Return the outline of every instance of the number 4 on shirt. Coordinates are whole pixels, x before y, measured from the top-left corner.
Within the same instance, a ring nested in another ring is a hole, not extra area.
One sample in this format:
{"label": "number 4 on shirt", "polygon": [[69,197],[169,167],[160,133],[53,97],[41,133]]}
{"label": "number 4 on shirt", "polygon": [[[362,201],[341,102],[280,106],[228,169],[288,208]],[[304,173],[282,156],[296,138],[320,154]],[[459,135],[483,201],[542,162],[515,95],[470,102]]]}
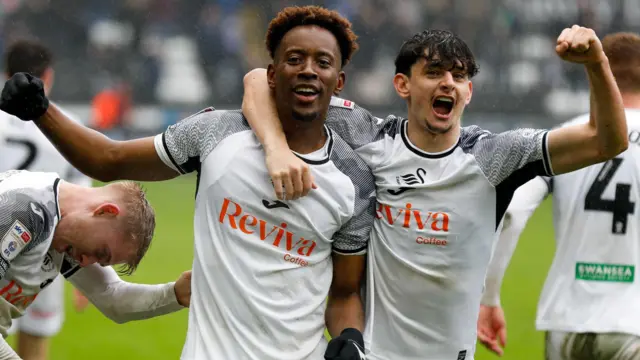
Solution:
{"label": "number 4 on shirt", "polygon": [[613,200],[603,199],[602,196],[606,188],[609,184],[615,173],[623,162],[623,158],[614,158],[604,163],[603,167],[590,187],[585,198],[584,210],[611,212],[613,216],[611,230],[613,234],[626,234],[628,215],[634,214],[635,207],[635,203],[630,201],[630,194],[631,184],[625,183],[615,183],[615,196]]}

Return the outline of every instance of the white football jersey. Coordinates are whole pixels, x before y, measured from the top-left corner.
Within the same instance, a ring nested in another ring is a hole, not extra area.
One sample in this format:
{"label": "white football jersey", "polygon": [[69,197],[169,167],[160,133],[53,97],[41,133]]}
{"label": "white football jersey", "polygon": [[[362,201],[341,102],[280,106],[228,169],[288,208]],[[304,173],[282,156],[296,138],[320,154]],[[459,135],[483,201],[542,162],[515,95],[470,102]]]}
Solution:
{"label": "white football jersey", "polygon": [[347,100],[334,98],[326,124],[351,145],[372,169],[376,181],[377,211],[368,252],[368,263],[365,340],[368,360],[474,359],[476,339],[476,324],[486,271],[505,211],[516,188],[536,175],[551,175],[551,170],[547,150],[547,131],[524,129],[494,134],[474,126],[463,128],[458,142],[448,150],[438,153],[426,153],[412,144],[407,135],[408,120],[393,116],[382,119],[376,118]]}
{"label": "white football jersey", "polygon": [[[640,335],[640,284],[635,275],[640,266],[640,175],[640,110],[627,110],[626,114],[629,134],[629,148],[612,160],[546,180],[553,195],[553,218],[555,230],[556,246],[555,256],[547,277],[538,305],[537,328],[541,330],[553,330],[573,332],[617,332]],[[588,122],[588,114],[569,123]]]}
{"label": "white football jersey", "polygon": [[32,121],[23,121],[16,117],[0,111],[0,157],[0,172],[10,170],[25,170],[41,172],[56,172],[66,181],[83,186],[91,186],[91,179],[78,171],[63,157]]}
{"label": "white football jersey", "polygon": [[0,334],[5,338],[13,318],[21,316],[26,308],[34,301],[40,291],[50,284],[62,272],[65,277],[70,276],[79,268],[76,264],[67,260],[65,255],[50,249],[53,234],[59,220],[58,194],[59,178],[56,173],[39,173],[13,170],[0,173]]}
{"label": "white football jersey", "polygon": [[374,215],[374,181],[370,170],[348,145],[329,129],[325,147],[311,154],[299,156],[311,166],[318,188],[307,197],[294,201],[279,201],[274,198],[274,191],[265,163],[265,152],[240,111],[205,110],[170,127],[155,139],[156,151],[166,165],[181,173],[198,172],[194,225],[195,237],[191,303],[187,337],[181,359],[187,360],[233,359],[238,360],[322,360],[326,346],[324,314],[328,292],[332,279],[332,253],[349,254],[365,254]]}

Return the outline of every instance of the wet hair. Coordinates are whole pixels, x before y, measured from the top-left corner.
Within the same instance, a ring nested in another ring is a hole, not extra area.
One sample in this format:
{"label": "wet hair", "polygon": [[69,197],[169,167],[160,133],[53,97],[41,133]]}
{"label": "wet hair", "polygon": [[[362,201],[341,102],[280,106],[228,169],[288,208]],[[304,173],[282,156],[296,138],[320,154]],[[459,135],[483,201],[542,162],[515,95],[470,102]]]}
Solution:
{"label": "wet hair", "polygon": [[620,32],[605,36],[602,41],[603,49],[609,61],[609,65],[616,80],[617,85],[621,92],[627,92],[640,93],[640,35],[628,32]]}
{"label": "wet hair", "polygon": [[126,263],[120,266],[118,272],[122,275],[131,275],[136,269],[148,250],[154,235],[155,224],[155,213],[153,208],[146,197],[146,193],[143,187],[139,183],[131,181],[119,181],[108,185],[119,189],[123,203],[128,215],[124,220],[123,229],[129,236],[128,241],[136,250],[132,257],[128,259]]}
{"label": "wet hair", "polygon": [[8,76],[12,76],[16,73],[21,72],[25,72],[37,77],[42,77],[46,70],[53,65],[53,55],[50,49],[42,43],[33,39],[22,39],[14,42],[5,50],[5,71]]}
{"label": "wet hair", "polygon": [[396,74],[402,73],[410,77],[411,73],[411,67],[423,57],[430,62],[436,61],[441,63],[446,67],[454,67],[457,61],[461,63],[465,72],[470,79],[478,73],[479,69],[472,52],[468,46],[463,40],[453,33],[445,30],[425,30],[417,33],[403,43],[395,61]]}
{"label": "wet hair", "polygon": [[272,59],[275,59],[275,54],[279,45],[286,34],[295,27],[313,25],[323,28],[331,32],[335,37],[338,43],[341,54],[341,61],[342,67],[346,66],[358,48],[357,37],[352,29],[352,24],[345,18],[336,11],[329,10],[318,6],[305,6],[301,7],[288,7],[279,12],[275,18],[269,24],[266,36],[266,47]]}

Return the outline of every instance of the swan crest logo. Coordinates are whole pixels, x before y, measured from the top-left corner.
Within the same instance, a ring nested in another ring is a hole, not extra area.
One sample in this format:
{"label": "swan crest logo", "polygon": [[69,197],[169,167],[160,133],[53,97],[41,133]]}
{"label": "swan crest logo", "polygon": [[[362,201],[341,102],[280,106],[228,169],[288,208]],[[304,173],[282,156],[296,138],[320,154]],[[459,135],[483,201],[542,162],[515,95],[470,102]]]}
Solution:
{"label": "swan crest logo", "polygon": [[[400,185],[409,185],[411,186],[419,184],[424,184],[425,182],[424,176],[426,175],[426,170],[422,168],[418,168],[415,173],[410,173],[396,177],[396,182]],[[399,195],[409,190],[413,189],[412,187],[402,186],[397,189],[390,189],[386,191],[392,195]]]}

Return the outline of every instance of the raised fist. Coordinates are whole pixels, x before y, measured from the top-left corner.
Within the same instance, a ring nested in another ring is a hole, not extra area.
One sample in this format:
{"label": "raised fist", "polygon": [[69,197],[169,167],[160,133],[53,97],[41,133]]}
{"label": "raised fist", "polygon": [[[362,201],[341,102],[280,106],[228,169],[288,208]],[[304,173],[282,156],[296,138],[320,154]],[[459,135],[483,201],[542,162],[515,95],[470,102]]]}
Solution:
{"label": "raised fist", "polygon": [[571,29],[567,28],[562,31],[557,40],[556,53],[565,61],[587,65],[601,63],[606,57],[600,40],[592,29],[574,25]]}
{"label": "raised fist", "polygon": [[15,116],[25,121],[34,120],[38,119],[48,110],[49,102],[45,94],[43,81],[27,73],[16,73],[6,82],[1,94],[0,101],[0,110]]}

